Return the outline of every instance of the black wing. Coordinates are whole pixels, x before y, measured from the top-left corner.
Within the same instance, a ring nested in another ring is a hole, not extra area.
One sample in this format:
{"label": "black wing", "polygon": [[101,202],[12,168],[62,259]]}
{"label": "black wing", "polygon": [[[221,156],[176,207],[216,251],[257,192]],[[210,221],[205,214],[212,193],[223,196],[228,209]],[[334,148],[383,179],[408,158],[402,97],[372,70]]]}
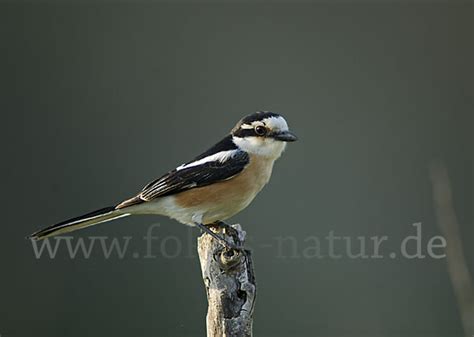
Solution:
{"label": "black wing", "polygon": [[[223,161],[218,160],[205,162],[198,165],[192,166],[192,162],[184,165],[184,168],[174,170],[166,174],[160,178],[148,184],[137,197],[144,201],[148,201],[155,198],[173,194],[193,188],[208,185],[220,181],[229,179],[241,172],[249,162],[249,157],[247,153],[239,150],[233,150],[232,154]],[[201,155],[199,158],[202,159]]]}

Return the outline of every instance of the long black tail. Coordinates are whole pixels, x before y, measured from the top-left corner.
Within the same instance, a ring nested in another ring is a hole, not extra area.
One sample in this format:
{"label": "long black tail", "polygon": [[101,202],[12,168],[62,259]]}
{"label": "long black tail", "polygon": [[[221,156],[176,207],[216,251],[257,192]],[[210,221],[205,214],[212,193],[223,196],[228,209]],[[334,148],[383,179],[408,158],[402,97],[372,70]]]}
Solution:
{"label": "long black tail", "polygon": [[115,206],[111,206],[94,211],[59,223],[48,227],[38,231],[32,234],[28,237],[33,239],[38,240],[57,235],[73,231],[108,221],[110,221],[122,217],[130,215],[129,213],[126,213],[122,210],[118,210]]}

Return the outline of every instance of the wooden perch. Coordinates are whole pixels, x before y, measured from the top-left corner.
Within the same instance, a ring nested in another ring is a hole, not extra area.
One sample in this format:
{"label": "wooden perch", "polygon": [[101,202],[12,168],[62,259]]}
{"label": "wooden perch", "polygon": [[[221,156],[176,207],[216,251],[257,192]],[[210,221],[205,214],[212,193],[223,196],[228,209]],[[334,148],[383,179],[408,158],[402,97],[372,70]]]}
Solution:
{"label": "wooden perch", "polygon": [[[254,305],[256,296],[256,287],[251,252],[247,250],[235,250],[226,248],[209,234],[205,233],[198,238],[198,252],[208,301],[207,324],[207,337],[251,337]],[[213,228],[215,233],[238,246],[243,246],[246,234],[238,224],[232,226]]]}

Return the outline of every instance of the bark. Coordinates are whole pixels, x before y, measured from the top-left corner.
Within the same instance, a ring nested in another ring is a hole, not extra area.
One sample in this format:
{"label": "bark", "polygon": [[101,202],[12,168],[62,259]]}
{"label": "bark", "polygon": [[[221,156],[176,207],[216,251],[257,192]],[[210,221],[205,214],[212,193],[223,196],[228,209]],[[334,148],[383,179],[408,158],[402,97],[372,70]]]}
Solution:
{"label": "bark", "polygon": [[[254,305],[256,296],[256,287],[251,252],[244,249],[235,250],[226,248],[209,234],[203,234],[198,239],[198,252],[208,301],[207,324],[207,337],[228,337],[232,336],[245,337],[251,337]],[[225,226],[211,229],[226,240],[240,246],[244,246],[245,233],[239,225]]]}

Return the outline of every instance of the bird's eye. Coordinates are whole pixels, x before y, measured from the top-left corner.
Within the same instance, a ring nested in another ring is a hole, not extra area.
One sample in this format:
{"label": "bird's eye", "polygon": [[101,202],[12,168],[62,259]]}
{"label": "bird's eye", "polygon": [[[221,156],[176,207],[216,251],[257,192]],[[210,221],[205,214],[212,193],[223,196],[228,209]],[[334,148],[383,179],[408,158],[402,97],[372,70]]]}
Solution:
{"label": "bird's eye", "polygon": [[262,136],[266,134],[267,130],[264,126],[263,126],[260,125],[255,127],[255,133],[260,136]]}

